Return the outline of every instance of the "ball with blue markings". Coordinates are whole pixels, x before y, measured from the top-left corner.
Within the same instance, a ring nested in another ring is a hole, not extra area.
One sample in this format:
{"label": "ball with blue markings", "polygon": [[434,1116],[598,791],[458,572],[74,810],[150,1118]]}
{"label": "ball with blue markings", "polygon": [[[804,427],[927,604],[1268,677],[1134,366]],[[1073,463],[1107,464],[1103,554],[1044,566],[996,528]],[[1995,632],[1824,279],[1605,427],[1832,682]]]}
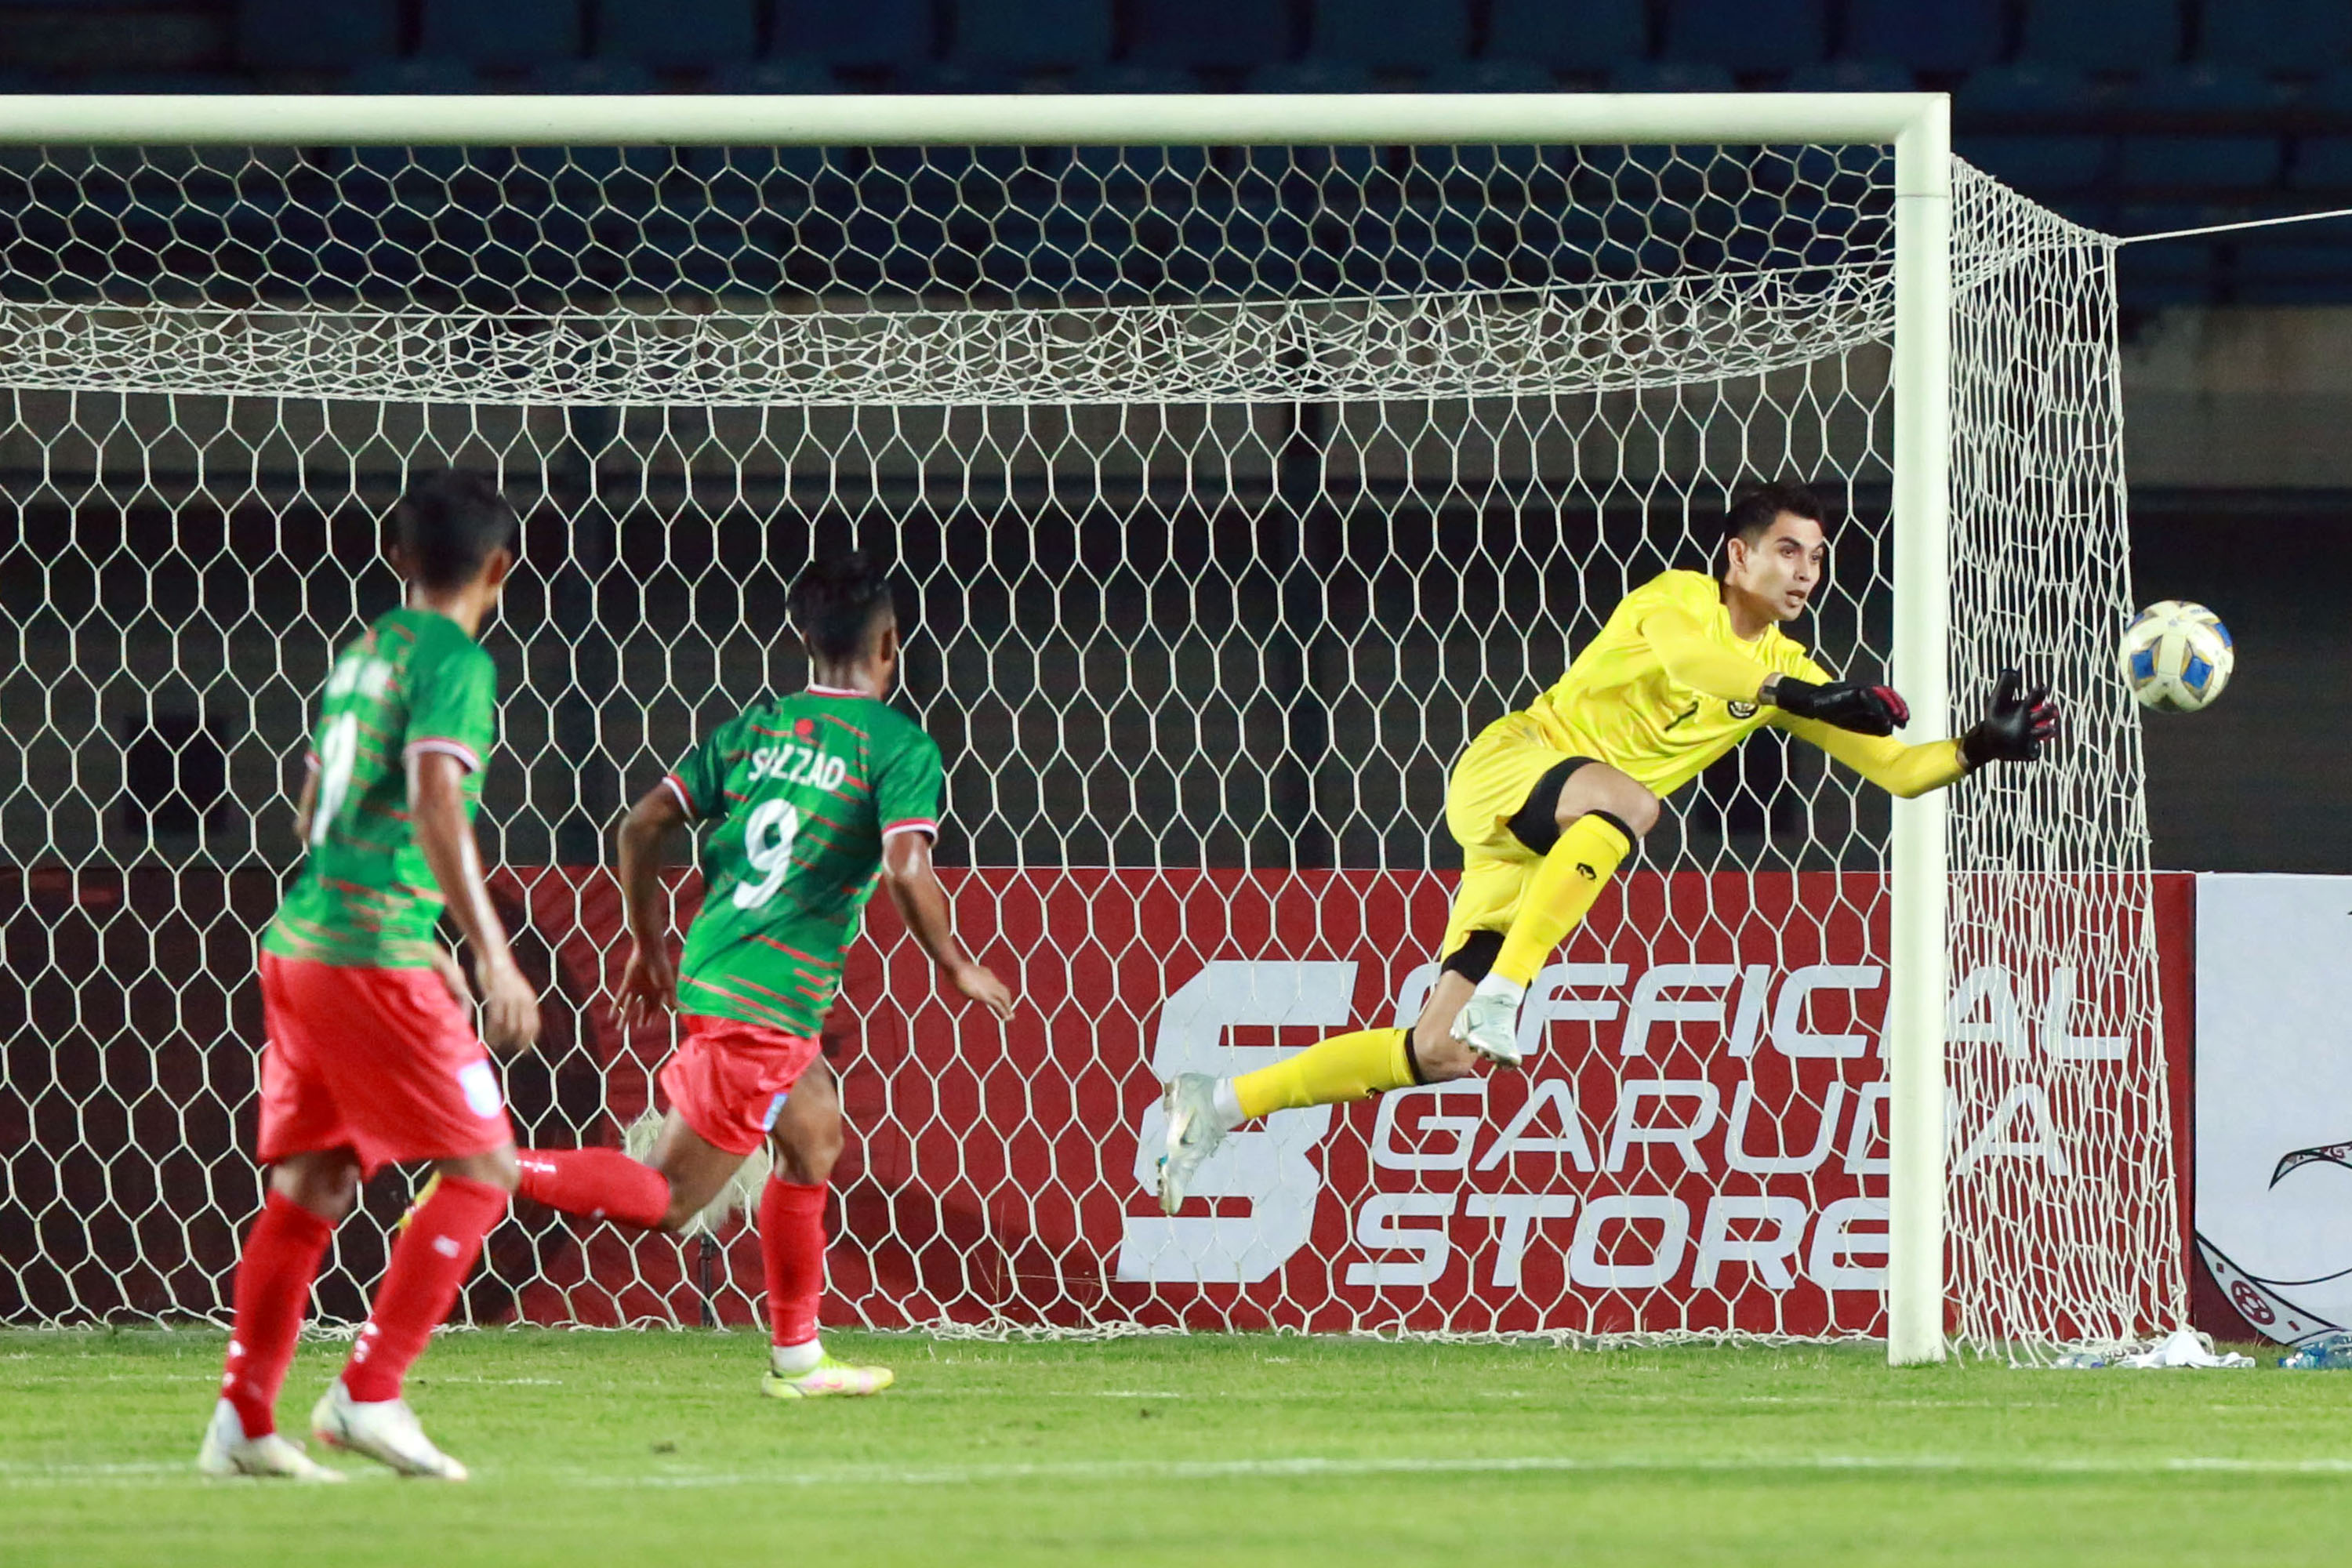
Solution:
{"label": "ball with blue markings", "polygon": [[2120,645],[2121,672],[2137,699],[2144,706],[2162,711],[2194,711],[2210,705],[2225,689],[2234,666],[2234,649],[2228,628],[2210,609],[2193,602],[2168,600],[2147,605],[2129,623]]}

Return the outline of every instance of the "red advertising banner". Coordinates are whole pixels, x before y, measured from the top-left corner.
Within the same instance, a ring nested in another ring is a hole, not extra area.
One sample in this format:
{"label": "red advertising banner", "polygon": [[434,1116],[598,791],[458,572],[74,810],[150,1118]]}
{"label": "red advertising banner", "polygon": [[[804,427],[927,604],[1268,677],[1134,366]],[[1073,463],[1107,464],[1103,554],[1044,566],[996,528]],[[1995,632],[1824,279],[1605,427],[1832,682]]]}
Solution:
{"label": "red advertising banner", "polygon": [[[853,1135],[839,1169],[828,1317],[888,1326],[941,1321],[1574,1331],[1878,1332],[1885,1247],[1884,879],[1873,874],[1632,874],[1621,879],[1528,996],[1527,1068],[1339,1107],[1284,1112],[1234,1133],[1178,1216],[1161,1216],[1148,1190],[1161,1079],[1178,1071],[1244,1071],[1335,1031],[1411,1020],[1433,978],[1425,948],[1442,924],[1451,879],[1435,874],[978,870],[950,874],[962,931],[1023,996],[1009,1026],[940,999],[923,961],[877,902],[828,1036]],[[520,1309],[532,1319],[749,1318],[760,1279],[755,1244],[730,1218],[706,1281],[677,1241],[597,1232],[583,1255],[542,1256]],[[615,893],[604,873],[541,872],[508,886],[554,945],[564,987],[585,1005],[580,1042],[604,1061],[614,1142],[669,1044],[666,1026],[625,1040],[602,1004],[624,957]],[[2099,990],[2089,977],[1986,970],[1954,978],[1961,1007],[2037,1020]],[[2057,1129],[1956,1126],[1955,1149],[2095,1177],[2096,1155]],[[1982,1116],[2031,1117],[2047,1100],[2027,1095]]]}

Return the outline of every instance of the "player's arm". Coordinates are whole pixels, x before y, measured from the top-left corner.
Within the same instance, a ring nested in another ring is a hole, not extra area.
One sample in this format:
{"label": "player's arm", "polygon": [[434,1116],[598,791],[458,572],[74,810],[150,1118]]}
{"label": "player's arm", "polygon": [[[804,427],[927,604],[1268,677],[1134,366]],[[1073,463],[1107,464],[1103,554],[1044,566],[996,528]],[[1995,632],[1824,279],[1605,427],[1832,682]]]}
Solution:
{"label": "player's arm", "polygon": [[467,763],[444,750],[415,748],[407,754],[409,811],[412,833],[444,898],[447,911],[472,952],[485,1010],[484,1042],[498,1050],[513,1050],[527,1047],[540,1032],[536,994],[514,963],[502,925],[488,895],[473,832],[467,819],[463,793]]}
{"label": "player's arm", "polygon": [[884,840],[883,881],[892,901],[916,941],[962,996],[981,1003],[1001,1019],[1010,1018],[1013,1008],[1012,994],[1003,981],[966,954],[953,934],[950,901],[933,867],[929,835],[917,828],[892,833]]}
{"label": "player's arm", "polygon": [[298,795],[295,826],[298,840],[305,845],[309,843],[317,800],[319,781],[319,768],[315,754],[307,761],[305,777]]}
{"label": "player's arm", "polygon": [[1669,677],[1678,684],[1728,702],[1752,702],[1780,708],[1786,715],[1865,735],[1887,736],[1908,719],[1907,709],[1892,688],[1860,683],[1801,680],[1707,639],[1698,621],[1678,606],[1662,605],[1643,616],[1638,628]]}
{"label": "player's arm", "polygon": [[1987,716],[1959,737],[1912,746],[1887,737],[1857,734],[1818,721],[1782,716],[1780,724],[1897,796],[1910,798],[1947,785],[1994,761],[2038,761],[2041,747],[2054,737],[2060,714],[2046,688],[2025,689],[2021,673],[2012,669],[2000,675]]}
{"label": "player's arm", "polygon": [[631,950],[621,984],[623,1023],[633,1025],[676,1007],[677,977],[668,943],[668,910],[661,882],[665,842],[672,830],[688,821],[688,808],[677,786],[666,780],[637,800],[616,831],[619,870]]}

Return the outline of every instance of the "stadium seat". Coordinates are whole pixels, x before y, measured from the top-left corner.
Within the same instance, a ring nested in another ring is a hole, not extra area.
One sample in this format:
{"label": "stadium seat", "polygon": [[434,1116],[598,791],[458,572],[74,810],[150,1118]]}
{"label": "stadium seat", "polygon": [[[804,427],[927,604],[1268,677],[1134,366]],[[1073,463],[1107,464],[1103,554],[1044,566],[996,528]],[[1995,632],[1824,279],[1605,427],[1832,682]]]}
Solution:
{"label": "stadium seat", "polygon": [[657,89],[657,81],[643,65],[625,59],[568,59],[542,63],[524,74],[523,88],[532,93],[594,95],[650,93]]}
{"label": "stadium seat", "polygon": [[1133,30],[1129,58],[1137,64],[1192,69],[1248,70],[1288,58],[1291,54],[1287,9],[1279,0],[1229,0],[1228,4],[1210,5],[1196,0],[1135,0],[1131,23]]}
{"label": "stadium seat", "polygon": [[[2254,304],[2304,305],[2352,301],[2352,233],[2339,233],[2333,244],[2316,237],[2324,226],[2313,225],[2294,238],[2247,237],[2234,244],[2233,292],[2241,302]],[[2137,247],[2153,251],[2169,248],[2165,245]],[[2281,236],[2298,233],[2293,229],[2280,232]]]}
{"label": "stadium seat", "polygon": [[1316,0],[1308,46],[1310,58],[1355,62],[1378,70],[1428,70],[1440,64],[1465,59],[1469,54],[1469,14],[1464,0]]}
{"label": "stadium seat", "polygon": [[1075,73],[1068,84],[1071,91],[1093,94],[1146,94],[1198,92],[1202,84],[1187,71],[1173,68],[1130,64],[1111,64],[1089,68]]}
{"label": "stadium seat", "polygon": [[1532,61],[1513,58],[1493,58],[1479,60],[1453,60],[1436,66],[1424,79],[1423,87],[1430,91],[1492,93],[1506,92],[1547,92],[1559,90],[1559,82],[1550,70]]}
{"label": "stadium seat", "polygon": [[2033,0],[2026,8],[2020,58],[2096,71],[2123,72],[2153,69],[2172,64],[2180,57],[2182,20],[2179,0]]}
{"label": "stadium seat", "polygon": [[360,67],[348,80],[349,90],[359,93],[435,95],[462,94],[483,90],[483,85],[471,62],[445,57],[425,55],[402,59],[380,59]]}
{"label": "stadium seat", "polygon": [[1552,70],[1599,72],[1648,57],[1649,24],[1643,0],[1593,0],[1572,5],[1559,0],[1493,0],[1484,53],[1486,58],[1525,60]]}
{"label": "stadium seat", "polygon": [[478,0],[424,0],[420,53],[464,59],[481,68],[522,70],[545,62],[580,57],[585,45],[580,0],[498,0],[492,5]]}
{"label": "stadium seat", "polygon": [[2294,190],[2327,194],[2338,196],[2352,190],[2352,135],[2317,135],[2300,138],[2291,153],[2286,184]]}
{"label": "stadium seat", "polygon": [[260,69],[347,70],[373,58],[392,57],[398,46],[398,0],[346,0],[323,7],[313,0],[238,0],[236,21],[237,63]]}
{"label": "stadium seat", "polygon": [[1918,85],[1910,69],[1891,60],[1857,58],[1810,64],[1794,69],[1783,84],[1785,90],[1809,92],[1906,92],[1916,90]]}
{"label": "stadium seat", "polygon": [[1620,65],[1609,73],[1608,87],[1614,92],[1672,92],[1678,93],[1728,92],[1738,89],[1728,67],[1715,63],[1696,61],[1635,62]]}
{"label": "stadium seat", "polygon": [[2202,8],[2197,51],[2198,59],[2298,74],[2339,67],[2352,61],[2352,8],[2339,0],[2208,0]]}
{"label": "stadium seat", "polygon": [[719,67],[712,72],[708,84],[711,91],[730,93],[791,95],[828,94],[841,90],[838,83],[823,63],[804,58],[785,57],[759,60],[739,61]]}
{"label": "stadium seat", "polygon": [[957,60],[914,60],[902,63],[889,72],[888,84],[891,91],[913,94],[956,95],[1000,95],[1016,93],[1021,82],[1013,71],[999,66]]}
{"label": "stadium seat", "polygon": [[835,0],[778,0],[771,51],[778,56],[808,58],[834,68],[880,68],[933,57],[934,31],[931,8],[927,0],[862,0],[845,5]]}
{"label": "stadium seat", "polygon": [[1784,70],[1822,58],[1825,51],[1824,0],[1669,0],[1660,53],[1663,59],[1717,64],[1735,70]]}
{"label": "stadium seat", "polygon": [[1849,0],[1842,54],[1849,58],[1887,59],[1916,71],[1963,72],[1979,69],[2000,58],[2002,43],[2002,9],[2000,0]]}
{"label": "stadium seat", "polygon": [[[2284,163],[2284,144],[2277,133],[2183,133],[2135,132],[2120,137],[2118,177],[2127,190],[2146,190],[2170,187],[2208,187],[2256,192],[2276,184]],[[2120,102],[2126,110],[2147,115],[2207,116],[2234,114],[2257,116],[2283,106],[2284,92],[2275,85],[2246,67],[2203,65],[2156,72],[2133,86]]]}
{"label": "stadium seat", "polygon": [[1249,74],[1247,84],[1249,90],[1265,93],[1356,93],[1372,90],[1375,85],[1370,70],[1363,64],[1344,60],[1311,59],[1298,62],[1266,66]]}
{"label": "stadium seat", "polygon": [[758,52],[759,0],[601,0],[596,17],[595,52],[600,58],[629,61],[654,70],[712,70],[753,59]]}
{"label": "stadium seat", "polygon": [[1111,0],[961,0],[955,8],[951,58],[965,64],[1023,72],[1048,69],[1076,69],[1098,65],[1108,58],[1112,42]]}

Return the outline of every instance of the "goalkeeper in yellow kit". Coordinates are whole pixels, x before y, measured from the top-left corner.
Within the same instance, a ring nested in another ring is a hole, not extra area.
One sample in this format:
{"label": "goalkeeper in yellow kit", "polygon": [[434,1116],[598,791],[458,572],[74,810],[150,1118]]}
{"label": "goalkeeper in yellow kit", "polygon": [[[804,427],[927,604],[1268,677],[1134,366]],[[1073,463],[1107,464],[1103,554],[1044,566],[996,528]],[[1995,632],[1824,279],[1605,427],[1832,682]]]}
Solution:
{"label": "goalkeeper in yellow kit", "polygon": [[2034,761],[2059,721],[2046,689],[2026,691],[2018,671],[2002,674],[1987,717],[1961,736],[1912,746],[1891,737],[1909,713],[1892,688],[1832,679],[1780,626],[1801,614],[1823,578],[1827,553],[1819,501],[1804,488],[1771,484],[1739,498],[1726,514],[1719,575],[1667,571],[1627,595],[1562,679],[1528,707],[1491,723],[1465,752],[1448,782],[1447,826],[1463,849],[1464,869],[1441,946],[1443,970],[1414,1027],[1360,1031],[1327,1039],[1276,1065],[1230,1079],[1182,1074],[1165,1089],[1166,1131],[1157,1185],[1162,1208],[1175,1214],[1192,1176],[1234,1125],[1281,1109],[1352,1101],[1384,1090],[1465,1077],[1478,1060],[1518,1066],[1517,1012],[1528,984],[1591,908],[1623,858],[1657,820],[1661,800],[1767,723],[1797,734],[1891,793],[1908,798],[1941,787],[1993,761]]}

